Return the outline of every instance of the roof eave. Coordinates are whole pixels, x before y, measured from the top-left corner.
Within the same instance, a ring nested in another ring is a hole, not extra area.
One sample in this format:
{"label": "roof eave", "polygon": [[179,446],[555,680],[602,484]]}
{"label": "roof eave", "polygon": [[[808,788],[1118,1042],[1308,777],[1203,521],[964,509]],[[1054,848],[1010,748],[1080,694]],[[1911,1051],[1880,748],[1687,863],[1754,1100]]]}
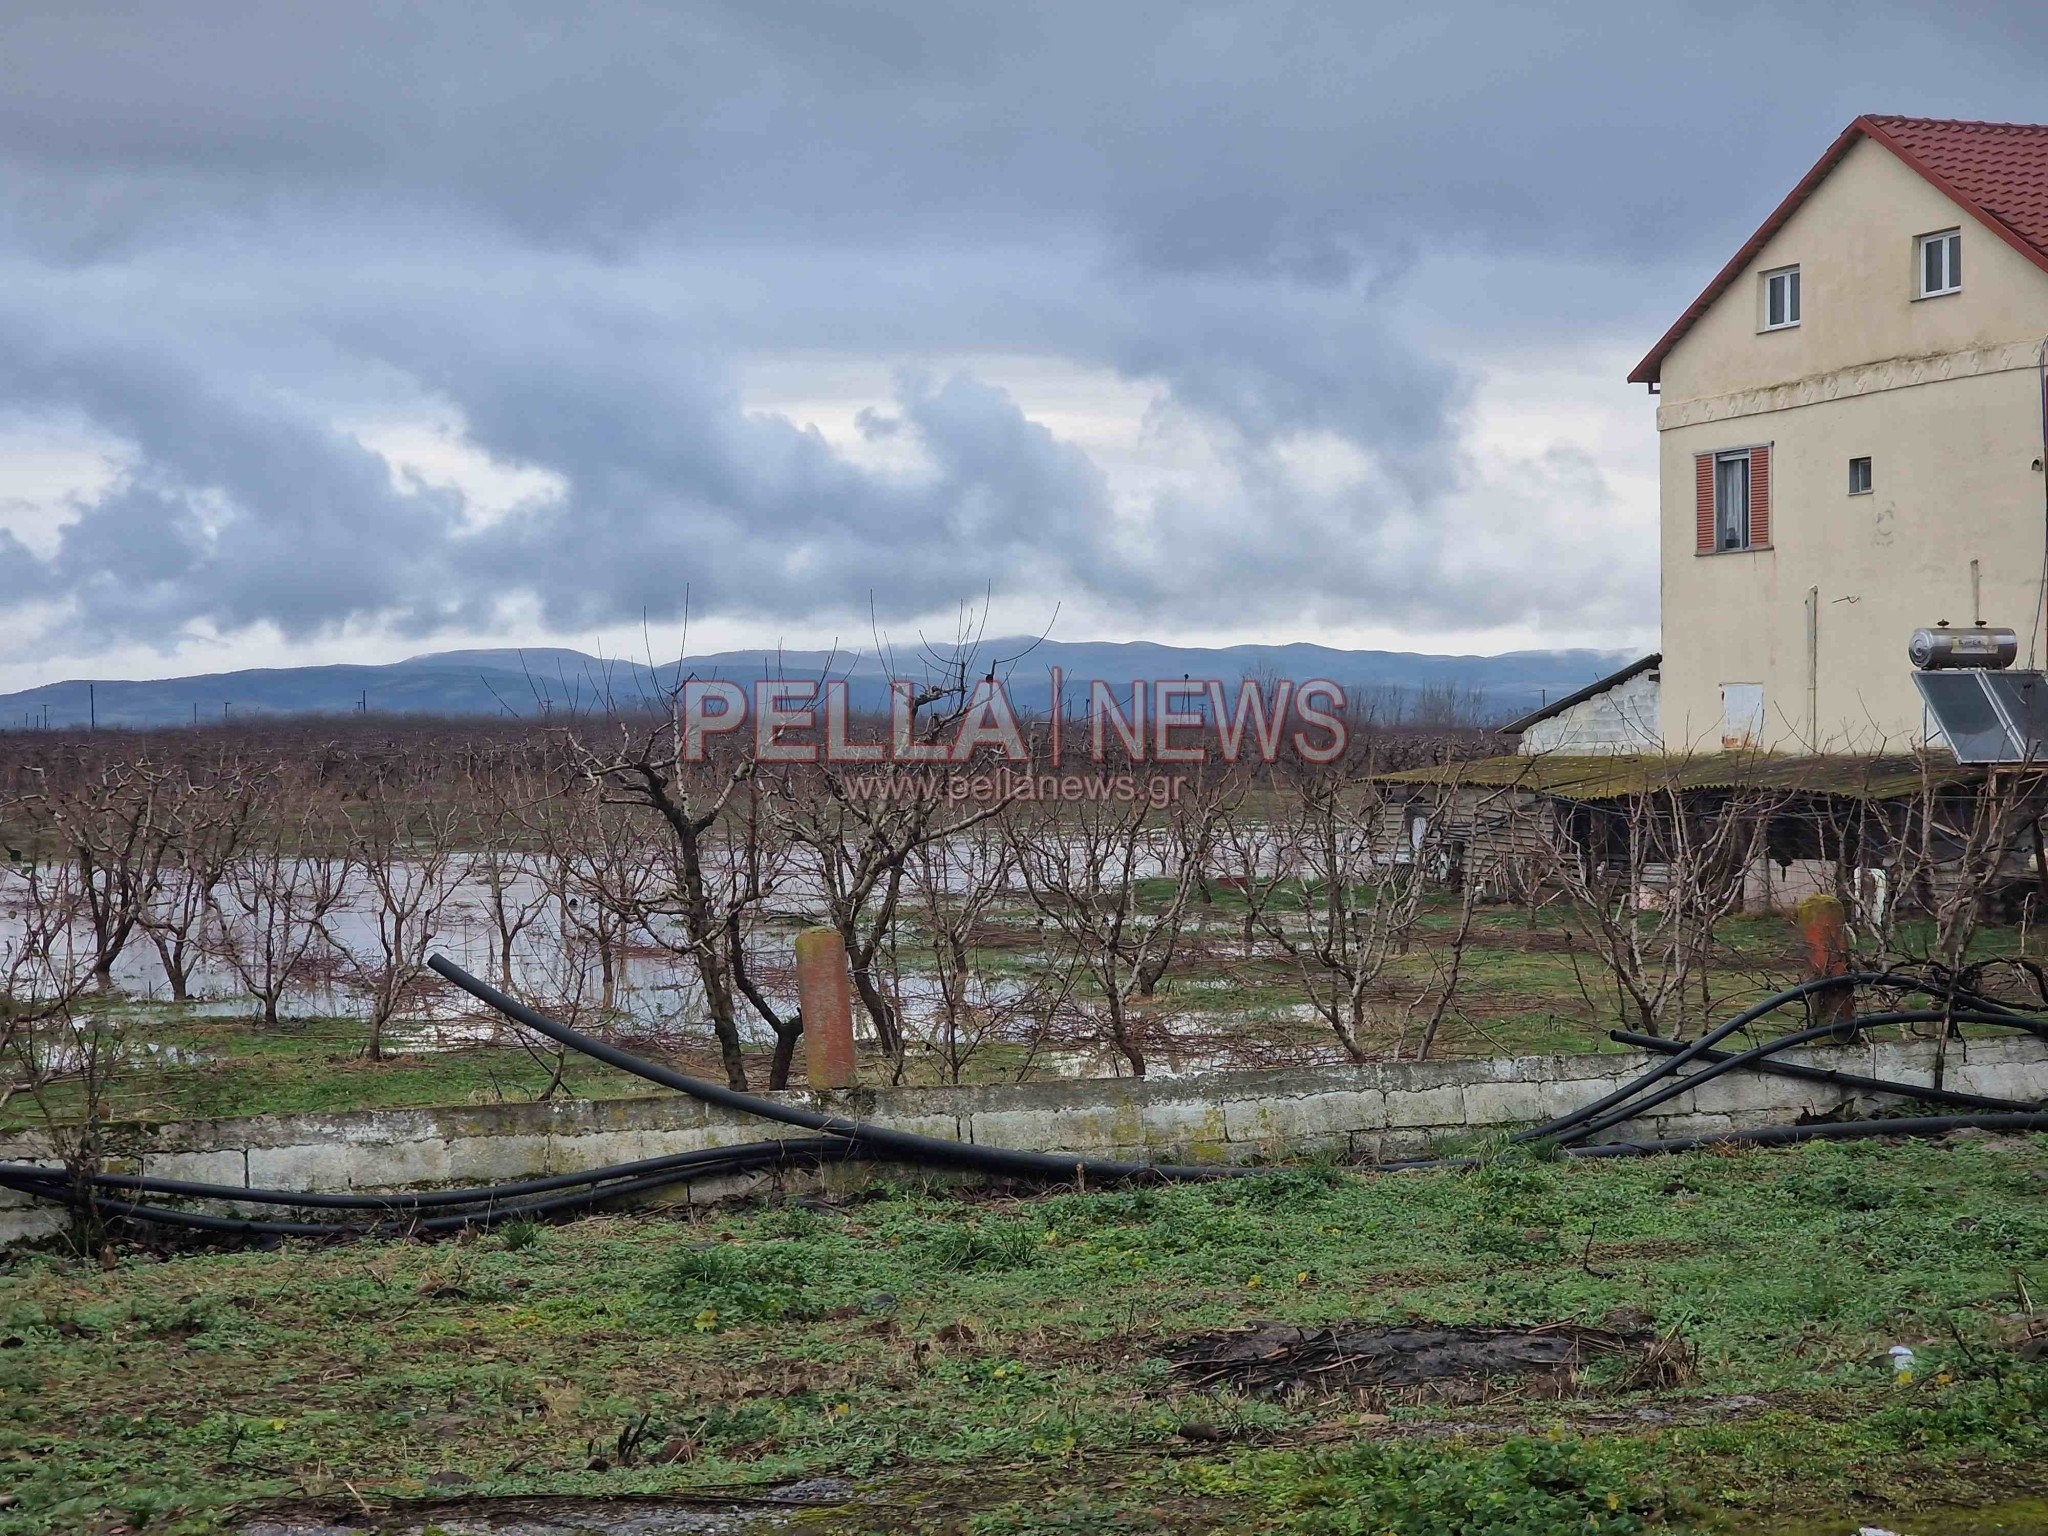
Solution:
{"label": "roof eave", "polygon": [[[1660,379],[1661,363],[1678,342],[1743,271],[1758,252],[1848,152],[1857,138],[1870,133],[1875,126],[1867,116],[1859,116],[1839,136],[1649,351],[1628,377],[1628,383],[1656,384]],[[1898,152],[1896,144],[1887,141],[1886,147]]]}
{"label": "roof eave", "polygon": [[1616,687],[1645,671],[1662,664],[1661,652],[1653,652],[1548,704],[1500,728],[1501,735],[1521,735],[1529,728]]}
{"label": "roof eave", "polygon": [[2048,273],[2048,255],[2006,224],[2002,218],[1962,191],[1899,141],[1879,123],[1866,116],[1853,125],[1882,145],[1936,189],[2038,268]]}

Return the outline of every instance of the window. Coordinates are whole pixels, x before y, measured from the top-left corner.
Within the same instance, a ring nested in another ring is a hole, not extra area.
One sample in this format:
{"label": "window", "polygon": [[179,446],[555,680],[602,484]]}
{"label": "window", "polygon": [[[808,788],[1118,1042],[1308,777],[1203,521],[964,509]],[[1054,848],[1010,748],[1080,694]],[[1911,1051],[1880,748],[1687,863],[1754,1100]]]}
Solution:
{"label": "window", "polygon": [[1959,228],[1922,236],[1918,240],[1918,253],[1919,296],[1923,298],[1956,292],[1961,288],[1961,236]]}
{"label": "window", "polygon": [[1791,328],[1800,322],[1800,270],[1795,266],[1763,274],[1764,294],[1764,330]]}
{"label": "window", "polygon": [[1770,467],[1773,448],[1770,443],[1753,443],[1744,447],[1702,451],[1695,454],[1695,552],[1701,556],[1727,552],[1767,550],[1772,547],[1772,499]]}
{"label": "window", "polygon": [[1718,454],[1714,462],[1714,548],[1719,551],[1747,549],[1750,545],[1750,455],[1746,452]]}
{"label": "window", "polygon": [[1869,494],[1872,490],[1872,461],[1869,456],[1850,458],[1848,466],[1848,493],[1852,495]]}

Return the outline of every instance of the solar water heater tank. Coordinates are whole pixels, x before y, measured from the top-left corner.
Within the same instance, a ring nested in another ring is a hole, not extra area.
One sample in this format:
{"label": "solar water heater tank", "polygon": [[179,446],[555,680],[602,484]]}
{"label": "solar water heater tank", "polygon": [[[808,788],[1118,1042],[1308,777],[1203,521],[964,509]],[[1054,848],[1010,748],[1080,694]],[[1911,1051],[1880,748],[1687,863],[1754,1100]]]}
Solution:
{"label": "solar water heater tank", "polygon": [[2012,665],[2018,655],[2018,637],[2016,631],[2007,627],[1978,625],[1954,629],[1942,624],[1932,628],[1919,628],[1912,632],[1908,646],[1909,658],[1916,670],[1927,671],[1967,668],[2003,669]]}

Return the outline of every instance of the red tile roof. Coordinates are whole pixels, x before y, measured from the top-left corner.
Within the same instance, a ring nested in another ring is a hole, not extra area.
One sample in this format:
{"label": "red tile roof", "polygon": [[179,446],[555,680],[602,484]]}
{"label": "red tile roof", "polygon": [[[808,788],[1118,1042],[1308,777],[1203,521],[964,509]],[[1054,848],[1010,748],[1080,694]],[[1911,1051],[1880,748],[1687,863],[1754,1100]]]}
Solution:
{"label": "red tile roof", "polygon": [[1782,227],[1861,137],[1873,139],[2039,267],[2048,270],[2048,126],[1865,115],[1854,120],[1629,375],[1629,382],[1657,383],[1663,359],[1706,310],[1746,269],[1764,244]]}

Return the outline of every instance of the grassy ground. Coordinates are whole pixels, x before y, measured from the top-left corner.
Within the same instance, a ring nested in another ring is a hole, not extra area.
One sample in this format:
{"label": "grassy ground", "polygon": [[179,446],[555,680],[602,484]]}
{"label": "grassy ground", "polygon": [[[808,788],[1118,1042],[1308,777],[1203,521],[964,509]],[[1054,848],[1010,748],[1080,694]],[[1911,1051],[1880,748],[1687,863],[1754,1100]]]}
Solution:
{"label": "grassy ground", "polygon": [[[2048,1138],[1827,1146],[1590,1165],[1502,1156],[1471,1172],[1363,1178],[1321,1169],[1218,1185],[1015,1200],[948,1200],[904,1190],[840,1204],[769,1204],[692,1221],[633,1214],[438,1245],[400,1243],[112,1260],[16,1259],[0,1295],[0,1530],[206,1530],[263,1501],[311,1498],[345,1508],[431,1494],[657,1493],[771,1485],[826,1473],[857,1485],[854,1505],[805,1519],[817,1531],[1358,1533],[1362,1536],[1585,1536],[1765,1528],[1766,1516],[1827,1515],[1830,1533],[1899,1507],[2003,1502],[2048,1489],[2048,1367],[2014,1346],[2048,1287]],[[1179,1377],[1166,1355],[1187,1336],[1262,1320],[1600,1324],[1647,1329],[1666,1364],[1660,1376],[1626,1356],[1598,1358],[1561,1394],[1506,1382],[1273,1401],[1238,1397]],[[1884,1352],[1902,1342],[1919,1354],[1912,1381],[1896,1380]]]}
{"label": "grassy ground", "polygon": [[[288,1018],[271,1027],[256,1019],[196,1013],[171,1004],[121,1004],[108,1008],[109,1026],[123,1041],[150,1041],[189,1058],[129,1057],[107,1074],[98,1096],[111,1119],[152,1121],[400,1107],[532,1101],[550,1084],[553,1065],[516,1046],[468,1046],[428,1051],[404,1050],[382,1062],[365,1058],[369,1029],[353,1019]],[[0,1130],[31,1126],[50,1118],[75,1122],[83,1113],[85,1087],[75,1078],[53,1084],[39,1100],[21,1095],[0,1108]],[[558,1093],[583,1098],[621,1097],[650,1091],[641,1080],[580,1058],[566,1064]]]}

